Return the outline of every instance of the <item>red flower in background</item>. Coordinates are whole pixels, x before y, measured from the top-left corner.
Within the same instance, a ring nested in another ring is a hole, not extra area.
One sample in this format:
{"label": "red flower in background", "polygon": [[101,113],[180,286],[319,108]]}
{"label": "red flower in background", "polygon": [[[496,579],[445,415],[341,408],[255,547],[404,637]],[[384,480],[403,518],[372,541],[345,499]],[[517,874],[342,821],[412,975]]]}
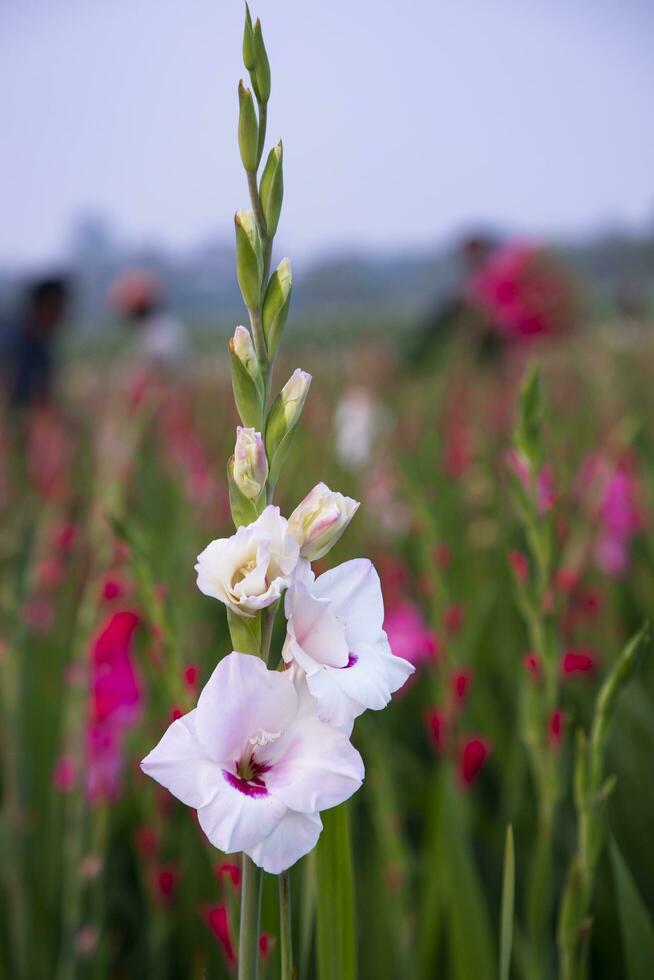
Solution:
{"label": "red flower in background", "polygon": [[469,787],[474,783],[485,763],[491,751],[490,742],[477,736],[466,739],[460,747],[458,763],[459,779],[462,786]]}

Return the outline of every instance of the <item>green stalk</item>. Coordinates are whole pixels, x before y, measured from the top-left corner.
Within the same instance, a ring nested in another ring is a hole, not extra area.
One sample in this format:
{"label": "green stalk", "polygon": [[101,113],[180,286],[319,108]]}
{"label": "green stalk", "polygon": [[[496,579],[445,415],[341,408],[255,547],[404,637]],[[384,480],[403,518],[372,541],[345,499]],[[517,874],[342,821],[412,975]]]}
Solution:
{"label": "green stalk", "polygon": [[239,937],[238,980],[257,980],[258,975],[259,953],[258,942],[262,884],[263,877],[261,871],[246,854],[242,854],[240,927]]}
{"label": "green stalk", "polygon": [[278,883],[280,926],[281,970],[281,980],[292,980],[293,974],[292,933],[290,878],[287,870],[278,876]]}

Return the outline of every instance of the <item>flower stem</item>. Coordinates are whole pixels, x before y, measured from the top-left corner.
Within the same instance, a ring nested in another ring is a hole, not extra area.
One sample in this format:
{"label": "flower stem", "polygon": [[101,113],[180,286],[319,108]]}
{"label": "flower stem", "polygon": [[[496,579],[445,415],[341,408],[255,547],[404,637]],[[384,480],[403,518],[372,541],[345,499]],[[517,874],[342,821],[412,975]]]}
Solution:
{"label": "flower stem", "polygon": [[238,980],[257,980],[259,957],[259,926],[262,880],[262,872],[247,855],[243,854],[242,859],[240,927],[239,936]]}
{"label": "flower stem", "polygon": [[280,924],[281,980],[292,980],[293,972],[291,904],[290,882],[289,871],[284,871],[278,877]]}

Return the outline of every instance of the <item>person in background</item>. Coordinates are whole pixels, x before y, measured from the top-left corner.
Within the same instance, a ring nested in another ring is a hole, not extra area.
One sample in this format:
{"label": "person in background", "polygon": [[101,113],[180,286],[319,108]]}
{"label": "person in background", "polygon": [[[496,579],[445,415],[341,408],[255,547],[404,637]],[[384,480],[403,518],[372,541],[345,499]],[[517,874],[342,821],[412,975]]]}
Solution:
{"label": "person in background", "polygon": [[146,370],[169,372],[178,367],[186,352],[186,340],[183,324],[165,308],[161,287],[155,276],[147,271],[134,269],[123,273],[111,286],[109,292],[109,303],[136,329],[138,354]]}
{"label": "person in background", "polygon": [[27,288],[20,313],[3,338],[4,381],[7,389],[7,402],[12,411],[48,405],[52,401],[56,342],[68,311],[70,296],[70,286],[64,277],[51,277],[34,280]]}
{"label": "person in background", "polygon": [[457,250],[460,271],[459,282],[452,292],[433,309],[416,332],[408,360],[415,365],[429,361],[431,356],[451,334],[461,331],[467,332],[480,360],[495,363],[510,347],[538,338],[564,335],[572,329],[577,315],[577,302],[571,278],[566,270],[543,245],[515,240],[501,243],[489,236],[476,235],[464,238]]}

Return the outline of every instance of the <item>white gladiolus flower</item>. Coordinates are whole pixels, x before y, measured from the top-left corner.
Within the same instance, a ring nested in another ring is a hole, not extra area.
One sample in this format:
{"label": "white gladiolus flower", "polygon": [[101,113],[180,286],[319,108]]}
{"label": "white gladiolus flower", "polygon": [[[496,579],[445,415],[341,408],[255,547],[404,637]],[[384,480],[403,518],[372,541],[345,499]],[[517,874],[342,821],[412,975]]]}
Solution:
{"label": "white gladiolus flower", "polygon": [[259,496],[268,476],[268,465],[263,440],[260,433],[256,432],[254,428],[238,426],[234,455],[233,478],[240,491],[248,498],[254,500]]}
{"label": "white gladiolus flower", "polygon": [[281,516],[278,506],[268,506],[252,524],[240,527],[230,538],[213,540],[198,557],[196,567],[198,588],[206,595],[219,599],[237,614],[249,618],[278,599],[291,582],[299,560],[299,546],[295,538],[289,533],[286,519]]}
{"label": "white gladiolus flower", "polygon": [[322,481],[315,486],[293,512],[289,519],[289,530],[297,539],[300,545],[300,553],[302,557],[312,561],[323,557],[339,539],[347,527],[359,506],[359,502],[329,489]]}
{"label": "white gladiolus flower", "polygon": [[309,690],[315,699],[320,718],[331,725],[350,731],[355,718],[367,709],[382,709],[415,669],[409,662],[392,654],[383,628],[384,610],[379,578],[371,562],[363,558],[338,565],[314,580],[313,573],[306,569],[286,594],[287,635],[283,651],[284,660],[305,674]]}
{"label": "white gladiolus flower", "polygon": [[292,425],[296,421],[300,414],[308,393],[312,378],[310,374],[298,368],[293,373],[291,377],[283,387],[280,394],[285,419],[288,426]]}
{"label": "white gladiolus flower", "polygon": [[227,853],[244,850],[258,866],[273,874],[284,871],[315,846],[323,826],[318,812],[344,802],[360,787],[364,774],[362,759],[345,735],[320,721],[305,684],[294,683],[292,672],[269,671],[259,658],[234,652],[220,662],[199,697],[197,708],[172,723],[158,744],[143,761],[140,767],[183,802],[197,810],[200,826],[214,846]]}

